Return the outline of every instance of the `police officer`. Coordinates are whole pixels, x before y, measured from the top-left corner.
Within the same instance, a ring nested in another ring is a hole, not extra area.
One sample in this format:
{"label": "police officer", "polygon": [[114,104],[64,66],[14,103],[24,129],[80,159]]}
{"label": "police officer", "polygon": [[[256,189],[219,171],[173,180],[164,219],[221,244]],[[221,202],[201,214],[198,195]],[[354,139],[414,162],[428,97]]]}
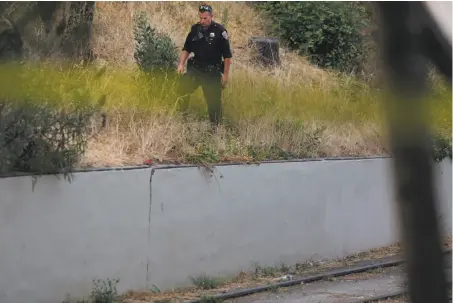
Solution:
{"label": "police officer", "polygon": [[191,52],[195,54],[187,63],[187,72],[181,78],[178,90],[178,94],[182,99],[180,105],[182,110],[187,111],[189,95],[192,93],[201,85],[207,103],[210,121],[217,126],[220,123],[222,115],[221,99],[222,89],[228,84],[229,71],[232,55],[227,30],[220,24],[212,20],[213,16],[213,11],[211,6],[202,4],[199,8],[199,14],[200,22],[196,24],[192,25],[191,29],[186,38],[180,58],[178,68],[178,73],[184,74],[184,65]]}

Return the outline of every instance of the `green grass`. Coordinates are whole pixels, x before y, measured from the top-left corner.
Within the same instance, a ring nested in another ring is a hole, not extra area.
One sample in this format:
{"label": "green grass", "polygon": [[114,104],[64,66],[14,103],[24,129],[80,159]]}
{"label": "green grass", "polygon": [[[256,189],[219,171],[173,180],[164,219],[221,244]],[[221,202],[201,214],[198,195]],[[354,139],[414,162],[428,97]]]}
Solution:
{"label": "green grass", "polygon": [[[334,83],[305,83],[298,77],[282,79],[239,71],[233,74],[230,86],[224,92],[224,100],[225,116],[232,121],[262,117],[270,117],[274,119],[297,120],[307,121],[313,119],[332,122],[349,122],[358,123],[382,120],[382,116],[378,93],[363,83],[350,77],[337,78]],[[162,74],[145,77],[135,70],[113,70],[98,68],[86,68],[80,67],[62,68],[58,65],[43,65],[35,66],[29,65],[13,66],[2,66],[0,70],[0,86],[2,95],[14,96],[19,99],[27,96],[37,100],[51,100],[65,106],[73,102],[94,101],[105,95],[107,99],[107,109],[114,111],[126,111],[137,109],[149,112],[174,113],[176,100],[175,89],[178,78],[174,75]],[[447,132],[451,130],[451,93],[445,85],[436,79],[435,91],[429,96],[430,108],[433,112],[433,125]],[[203,115],[207,113],[201,90],[198,90],[191,100],[191,111]],[[85,91],[89,92],[92,100],[85,100]]]}
{"label": "green grass", "polygon": [[[226,129],[218,135],[210,134],[205,124],[208,111],[200,88],[192,97],[189,110],[192,117],[188,122],[182,119],[177,109],[177,98],[175,92],[178,77],[173,74],[156,74],[146,77],[133,69],[109,69],[78,67],[63,67],[49,64],[2,66],[0,70],[0,93],[2,98],[8,97],[17,100],[25,99],[52,104],[60,107],[93,104],[105,99],[105,107],[111,122],[109,132],[104,135],[103,140],[127,140],[128,146],[115,152],[122,162],[134,162],[133,158],[146,156],[164,159],[173,157],[185,162],[218,162],[227,157],[261,160],[275,158],[279,159],[300,157],[373,154],[382,152],[379,147],[384,136],[383,127],[385,122],[382,105],[378,91],[351,77],[331,75],[330,80],[305,81],[302,74],[292,76],[285,72],[272,76],[239,70],[232,74],[229,87],[224,91],[223,104]],[[452,94],[445,84],[436,79],[433,92],[428,96],[428,118],[434,131],[444,137],[451,137],[452,107]],[[96,156],[97,165],[107,165],[110,160]],[[97,140],[95,149],[103,145]]]}
{"label": "green grass", "polygon": [[217,288],[227,281],[227,279],[225,278],[206,276],[208,275],[202,275],[194,277],[190,277],[191,280],[194,285],[199,288],[202,289],[206,290],[213,289]]}
{"label": "green grass", "polygon": [[97,279],[93,280],[93,286],[91,294],[88,299],[72,299],[68,293],[65,299],[62,303],[119,303],[124,302],[119,295],[116,287],[119,282],[119,279],[109,279],[109,278],[105,280]]}

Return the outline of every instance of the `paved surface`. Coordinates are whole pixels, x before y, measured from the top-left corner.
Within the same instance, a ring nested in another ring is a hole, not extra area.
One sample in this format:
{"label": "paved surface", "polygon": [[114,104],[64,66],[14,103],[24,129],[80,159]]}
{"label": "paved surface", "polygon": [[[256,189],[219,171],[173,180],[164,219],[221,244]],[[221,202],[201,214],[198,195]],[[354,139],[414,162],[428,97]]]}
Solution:
{"label": "paved surface", "polygon": [[[334,278],[329,281],[318,282],[286,288],[281,288],[272,292],[258,293],[250,296],[224,301],[230,303],[269,303],[267,302],[279,303],[351,303],[356,301],[399,291],[403,290],[404,286],[404,275],[402,267],[391,267],[384,269],[379,269],[365,273],[355,274],[342,277]],[[452,259],[451,254],[446,256],[445,262],[446,273],[447,277],[451,277]]]}
{"label": "paved surface", "polygon": [[[273,292],[259,293],[250,296],[224,301],[231,303],[321,303],[351,303],[356,301],[403,290],[404,286],[404,279],[401,267],[394,267],[386,269],[363,274],[358,274],[336,278],[330,281],[319,282],[287,288],[280,288]],[[451,271],[447,270],[447,275],[451,275]]]}
{"label": "paved surface", "polygon": [[229,300],[228,303],[261,303],[274,302],[297,303],[350,303],[358,300],[372,297],[390,292],[395,292],[403,289],[403,277],[401,268],[390,268],[366,274],[357,274],[344,277],[335,278],[330,281],[326,281],[297,286],[289,288],[281,288],[273,292],[259,293],[251,296]]}

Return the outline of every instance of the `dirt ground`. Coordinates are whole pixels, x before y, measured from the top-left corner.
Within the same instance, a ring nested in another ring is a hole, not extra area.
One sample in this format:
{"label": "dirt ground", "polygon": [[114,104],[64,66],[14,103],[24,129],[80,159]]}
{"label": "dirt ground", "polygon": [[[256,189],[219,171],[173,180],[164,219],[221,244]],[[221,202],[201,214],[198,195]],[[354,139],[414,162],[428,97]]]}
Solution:
{"label": "dirt ground", "polygon": [[[379,248],[349,256],[341,259],[329,260],[318,262],[308,262],[291,265],[283,265],[280,267],[264,267],[256,268],[254,272],[242,272],[235,277],[222,279],[212,278],[208,277],[200,278],[204,283],[204,285],[199,281],[192,287],[181,288],[162,292],[158,290],[145,292],[129,291],[124,296],[125,302],[130,303],[142,303],[157,302],[176,303],[212,296],[216,294],[230,292],[253,287],[274,284],[283,281],[282,278],[290,276],[295,280],[299,277],[317,273],[321,273],[333,269],[356,264],[370,260],[374,260],[382,258],[395,256],[401,253],[401,249],[399,243],[391,246]],[[339,282],[354,281],[377,278],[382,275],[385,269],[376,269],[363,273],[334,278],[330,280]],[[404,297],[380,302],[384,303],[406,303],[407,299]],[[451,249],[452,245],[452,240],[450,236],[444,243],[445,249]],[[283,293],[287,290],[282,289]]]}
{"label": "dirt ground", "polygon": [[[379,268],[362,273],[336,277],[305,284],[301,284],[285,288],[278,288],[265,292],[258,293],[248,296],[225,301],[224,303],[331,303],[356,303],[365,300],[371,300],[376,297],[382,297],[389,294],[400,293],[406,291],[406,276],[404,266],[392,266],[394,267]],[[374,303],[383,302],[392,303],[409,303],[408,297],[402,295],[391,299],[370,301]],[[445,267],[447,275],[451,275],[451,255],[447,255]]]}

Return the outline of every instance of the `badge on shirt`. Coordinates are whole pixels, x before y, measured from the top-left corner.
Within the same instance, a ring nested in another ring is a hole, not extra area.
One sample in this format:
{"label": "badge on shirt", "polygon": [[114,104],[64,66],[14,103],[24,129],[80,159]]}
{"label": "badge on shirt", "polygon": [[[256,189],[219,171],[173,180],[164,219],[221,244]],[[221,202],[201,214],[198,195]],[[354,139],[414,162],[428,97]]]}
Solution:
{"label": "badge on shirt", "polygon": [[223,36],[225,40],[228,40],[228,35],[226,31],[223,31],[222,33],[222,37]]}
{"label": "badge on shirt", "polygon": [[213,32],[211,32],[210,35],[211,38],[214,38],[215,37],[215,33]]}
{"label": "badge on shirt", "polygon": [[199,31],[198,36],[200,39],[203,38],[203,34],[200,32]]}

